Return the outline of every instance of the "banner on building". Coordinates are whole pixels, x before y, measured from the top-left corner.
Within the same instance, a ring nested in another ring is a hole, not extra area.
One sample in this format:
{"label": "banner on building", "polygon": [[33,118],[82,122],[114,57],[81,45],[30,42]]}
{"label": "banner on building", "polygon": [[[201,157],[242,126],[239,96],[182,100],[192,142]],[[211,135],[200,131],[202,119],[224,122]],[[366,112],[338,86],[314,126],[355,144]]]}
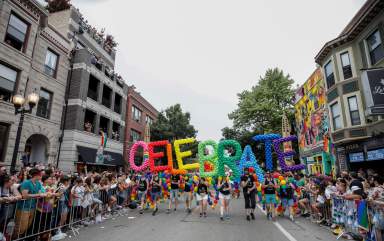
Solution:
{"label": "banner on building", "polygon": [[371,69],[363,71],[361,76],[365,99],[366,101],[366,110],[368,115],[373,115],[384,114],[384,68],[379,68],[377,69]]}

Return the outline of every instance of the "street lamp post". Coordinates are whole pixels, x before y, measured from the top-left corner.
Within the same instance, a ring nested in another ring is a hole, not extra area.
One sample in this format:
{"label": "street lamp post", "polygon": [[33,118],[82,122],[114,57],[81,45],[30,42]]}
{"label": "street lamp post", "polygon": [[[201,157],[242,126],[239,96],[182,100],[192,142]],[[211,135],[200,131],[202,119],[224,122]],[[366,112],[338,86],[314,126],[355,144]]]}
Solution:
{"label": "street lamp post", "polygon": [[20,139],[23,126],[24,118],[25,113],[32,113],[32,110],[39,100],[39,95],[34,92],[32,92],[32,93],[28,95],[27,100],[28,106],[29,104],[29,109],[24,108],[25,98],[20,94],[16,94],[18,95],[13,96],[12,101],[14,105],[15,109],[15,115],[20,114],[20,117],[17,132],[14,149],[12,159],[10,171],[10,172],[14,174],[16,165],[17,157],[18,152],[20,143]]}

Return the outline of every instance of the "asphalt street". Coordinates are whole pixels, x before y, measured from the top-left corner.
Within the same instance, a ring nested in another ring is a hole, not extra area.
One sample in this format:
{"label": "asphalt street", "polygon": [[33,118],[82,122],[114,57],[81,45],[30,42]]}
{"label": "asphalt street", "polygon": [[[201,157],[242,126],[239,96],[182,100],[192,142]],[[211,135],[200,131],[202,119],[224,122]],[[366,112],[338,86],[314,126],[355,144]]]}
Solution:
{"label": "asphalt street", "polygon": [[313,223],[303,218],[297,218],[294,223],[286,217],[279,217],[276,222],[267,220],[261,209],[257,208],[256,213],[256,219],[249,222],[245,218],[242,199],[232,200],[231,207],[231,220],[220,221],[219,216],[219,205],[215,209],[209,208],[208,217],[199,218],[199,211],[195,208],[191,214],[187,214],[184,210],[182,205],[176,212],[172,211],[169,215],[165,211],[165,205],[162,204],[157,215],[153,217],[150,209],[143,214],[139,214],[138,210],[130,210],[125,215],[107,220],[100,224],[91,225],[80,230],[80,234],[75,236],[71,234],[65,240],[72,240],[113,241],[127,241],[131,240],[140,241],[187,241],[202,240],[209,241],[213,240],[228,241],[303,241],[336,240],[335,236],[326,228]]}

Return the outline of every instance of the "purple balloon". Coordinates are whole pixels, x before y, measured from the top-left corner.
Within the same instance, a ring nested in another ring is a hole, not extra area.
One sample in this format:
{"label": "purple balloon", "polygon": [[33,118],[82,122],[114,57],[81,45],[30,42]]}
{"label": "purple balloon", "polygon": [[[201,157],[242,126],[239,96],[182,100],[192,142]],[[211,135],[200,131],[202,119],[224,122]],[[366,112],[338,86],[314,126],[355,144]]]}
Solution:
{"label": "purple balloon", "polygon": [[280,149],[280,144],[284,142],[295,141],[297,141],[297,137],[295,136],[290,136],[282,138],[281,138],[274,140],[273,139],[274,149],[278,156],[279,162],[280,165],[283,171],[296,171],[305,169],[305,165],[301,164],[296,165],[292,166],[287,166],[286,162],[285,161],[285,157],[289,157],[294,155],[295,153],[296,152],[292,150],[287,152],[282,152]]}

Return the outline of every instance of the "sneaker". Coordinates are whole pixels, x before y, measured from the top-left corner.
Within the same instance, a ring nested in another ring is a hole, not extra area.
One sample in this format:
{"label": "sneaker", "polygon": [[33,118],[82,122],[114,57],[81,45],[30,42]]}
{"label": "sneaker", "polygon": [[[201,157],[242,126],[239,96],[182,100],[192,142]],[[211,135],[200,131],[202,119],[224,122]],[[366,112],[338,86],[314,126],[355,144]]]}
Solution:
{"label": "sneaker", "polygon": [[246,216],[247,221],[250,221],[251,220],[249,215]]}
{"label": "sneaker", "polygon": [[174,209],[175,213],[177,210],[175,207]]}
{"label": "sneaker", "polygon": [[201,212],[199,216],[202,217],[202,213]]}
{"label": "sneaker", "polygon": [[170,213],[170,209],[167,209],[166,213],[169,214]]}
{"label": "sneaker", "polygon": [[292,222],[294,222],[294,218],[292,214],[289,216]]}
{"label": "sneaker", "polygon": [[206,219],[207,215],[204,211],[204,216]]}
{"label": "sneaker", "polygon": [[251,215],[251,219],[254,220],[255,220],[255,216],[254,213],[249,214]]}
{"label": "sneaker", "polygon": [[226,219],[229,220],[230,218],[230,216],[228,215],[226,215]]}
{"label": "sneaker", "polygon": [[221,215],[220,220],[223,221],[224,221],[224,219]]}
{"label": "sneaker", "polygon": [[141,211],[138,213],[143,214],[143,210],[139,210]]}
{"label": "sneaker", "polygon": [[189,214],[193,211],[189,208],[188,211]]}

